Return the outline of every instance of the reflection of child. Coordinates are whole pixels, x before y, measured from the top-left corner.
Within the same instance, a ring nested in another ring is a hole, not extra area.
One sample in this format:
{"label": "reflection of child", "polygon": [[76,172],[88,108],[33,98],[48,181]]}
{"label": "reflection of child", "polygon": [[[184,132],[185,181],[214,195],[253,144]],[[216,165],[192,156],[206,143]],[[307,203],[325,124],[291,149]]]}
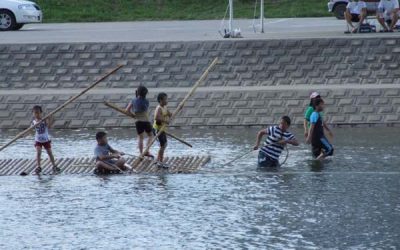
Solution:
{"label": "reflection of child", "polygon": [[[136,92],[136,97],[130,102],[126,108],[126,112],[133,112],[137,120],[135,124],[136,125],[136,129],[138,136],[138,145],[140,154],[143,154],[143,149],[144,133],[146,133],[148,137],[147,144],[151,143],[153,136],[153,129],[148,117],[149,101],[145,98],[148,92],[147,88],[143,86],[139,86]],[[153,157],[148,151],[145,156]]]}
{"label": "reflection of child", "polygon": [[51,142],[49,134],[49,128],[53,125],[54,121],[51,117],[41,122],[43,112],[41,106],[34,106],[32,110],[33,114],[33,119],[31,125],[34,126],[36,125],[35,130],[35,144],[36,152],[37,166],[34,173],[38,174],[42,171],[41,164],[41,157],[42,149],[43,147],[46,151],[53,166],[53,172],[57,172],[61,170],[56,166],[54,158],[51,147]]}
{"label": "reflection of child", "polygon": [[313,104],[314,108],[314,111],[311,116],[310,119],[311,126],[309,132],[307,139],[307,143],[312,143],[312,151],[314,156],[319,160],[321,160],[329,156],[333,155],[334,148],[329,142],[325,136],[322,118],[320,113],[324,110],[324,101],[321,99],[316,99]]}
{"label": "reflection of child", "polygon": [[[169,123],[169,119],[172,115],[170,111],[169,112],[167,107],[168,101],[168,97],[166,93],[160,93],[157,98],[159,104],[156,109],[154,115],[154,122],[153,126],[154,128],[157,132],[158,133],[161,128]],[[159,164],[159,166],[163,166],[165,167],[162,163],[164,159],[164,153],[167,146],[167,137],[165,132],[163,132],[159,135],[158,139],[160,144],[160,148],[158,153],[157,160]]]}

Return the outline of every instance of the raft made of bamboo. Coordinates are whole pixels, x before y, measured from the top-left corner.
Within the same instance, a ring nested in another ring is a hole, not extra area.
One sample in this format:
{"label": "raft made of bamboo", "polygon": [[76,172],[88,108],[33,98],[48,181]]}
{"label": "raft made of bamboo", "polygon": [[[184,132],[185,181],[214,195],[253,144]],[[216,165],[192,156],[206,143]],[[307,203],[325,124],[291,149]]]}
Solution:
{"label": "raft made of bamboo", "polygon": [[[147,173],[151,174],[162,173],[169,173],[173,174],[182,173],[192,173],[197,171],[210,161],[210,156],[181,156],[177,157],[170,157],[165,159],[165,164],[170,168],[161,168],[156,165],[154,161],[149,158],[144,158],[135,169],[135,174]],[[94,172],[96,162],[94,158],[86,157],[81,158],[62,158],[56,159],[56,164],[61,170],[60,174],[90,174]],[[0,176],[23,175],[29,175],[33,174],[36,167],[36,160],[32,159],[0,159]],[[42,174],[47,175],[52,173],[52,167],[51,163],[47,158],[41,162],[42,168]],[[136,158],[134,157],[125,157],[129,165],[132,165]]]}

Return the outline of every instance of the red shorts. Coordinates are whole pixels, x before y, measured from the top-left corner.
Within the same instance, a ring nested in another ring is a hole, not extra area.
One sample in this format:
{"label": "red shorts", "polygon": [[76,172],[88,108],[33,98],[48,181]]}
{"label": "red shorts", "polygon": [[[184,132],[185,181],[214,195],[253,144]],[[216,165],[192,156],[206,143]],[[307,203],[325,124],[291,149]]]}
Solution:
{"label": "red shorts", "polygon": [[47,149],[51,149],[51,141],[47,141],[49,142],[40,143],[42,142],[35,142],[35,148],[38,147]]}

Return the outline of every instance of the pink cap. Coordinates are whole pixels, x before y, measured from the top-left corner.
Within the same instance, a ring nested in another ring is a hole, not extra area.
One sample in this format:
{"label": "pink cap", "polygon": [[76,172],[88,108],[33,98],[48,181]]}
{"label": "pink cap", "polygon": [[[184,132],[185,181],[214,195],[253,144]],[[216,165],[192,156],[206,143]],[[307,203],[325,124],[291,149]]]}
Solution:
{"label": "pink cap", "polygon": [[312,92],[310,96],[310,99],[317,98],[315,97],[319,96],[321,95],[317,92]]}

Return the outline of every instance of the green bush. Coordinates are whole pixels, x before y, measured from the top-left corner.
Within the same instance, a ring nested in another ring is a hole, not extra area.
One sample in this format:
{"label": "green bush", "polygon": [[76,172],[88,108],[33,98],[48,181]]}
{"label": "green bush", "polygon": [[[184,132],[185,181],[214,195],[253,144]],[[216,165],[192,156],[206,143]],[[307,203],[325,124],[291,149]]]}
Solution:
{"label": "green bush", "polygon": [[[107,21],[126,21],[149,20],[183,20],[222,19],[225,13],[228,1],[226,0],[36,0],[43,10],[45,22],[84,22]],[[267,18],[280,17],[307,17],[324,16],[329,15],[326,6],[326,1],[320,0],[265,0],[265,15]],[[235,10],[234,14],[236,18],[253,18],[254,14],[254,10],[255,0],[234,0]],[[256,14],[258,18],[259,3]]]}

